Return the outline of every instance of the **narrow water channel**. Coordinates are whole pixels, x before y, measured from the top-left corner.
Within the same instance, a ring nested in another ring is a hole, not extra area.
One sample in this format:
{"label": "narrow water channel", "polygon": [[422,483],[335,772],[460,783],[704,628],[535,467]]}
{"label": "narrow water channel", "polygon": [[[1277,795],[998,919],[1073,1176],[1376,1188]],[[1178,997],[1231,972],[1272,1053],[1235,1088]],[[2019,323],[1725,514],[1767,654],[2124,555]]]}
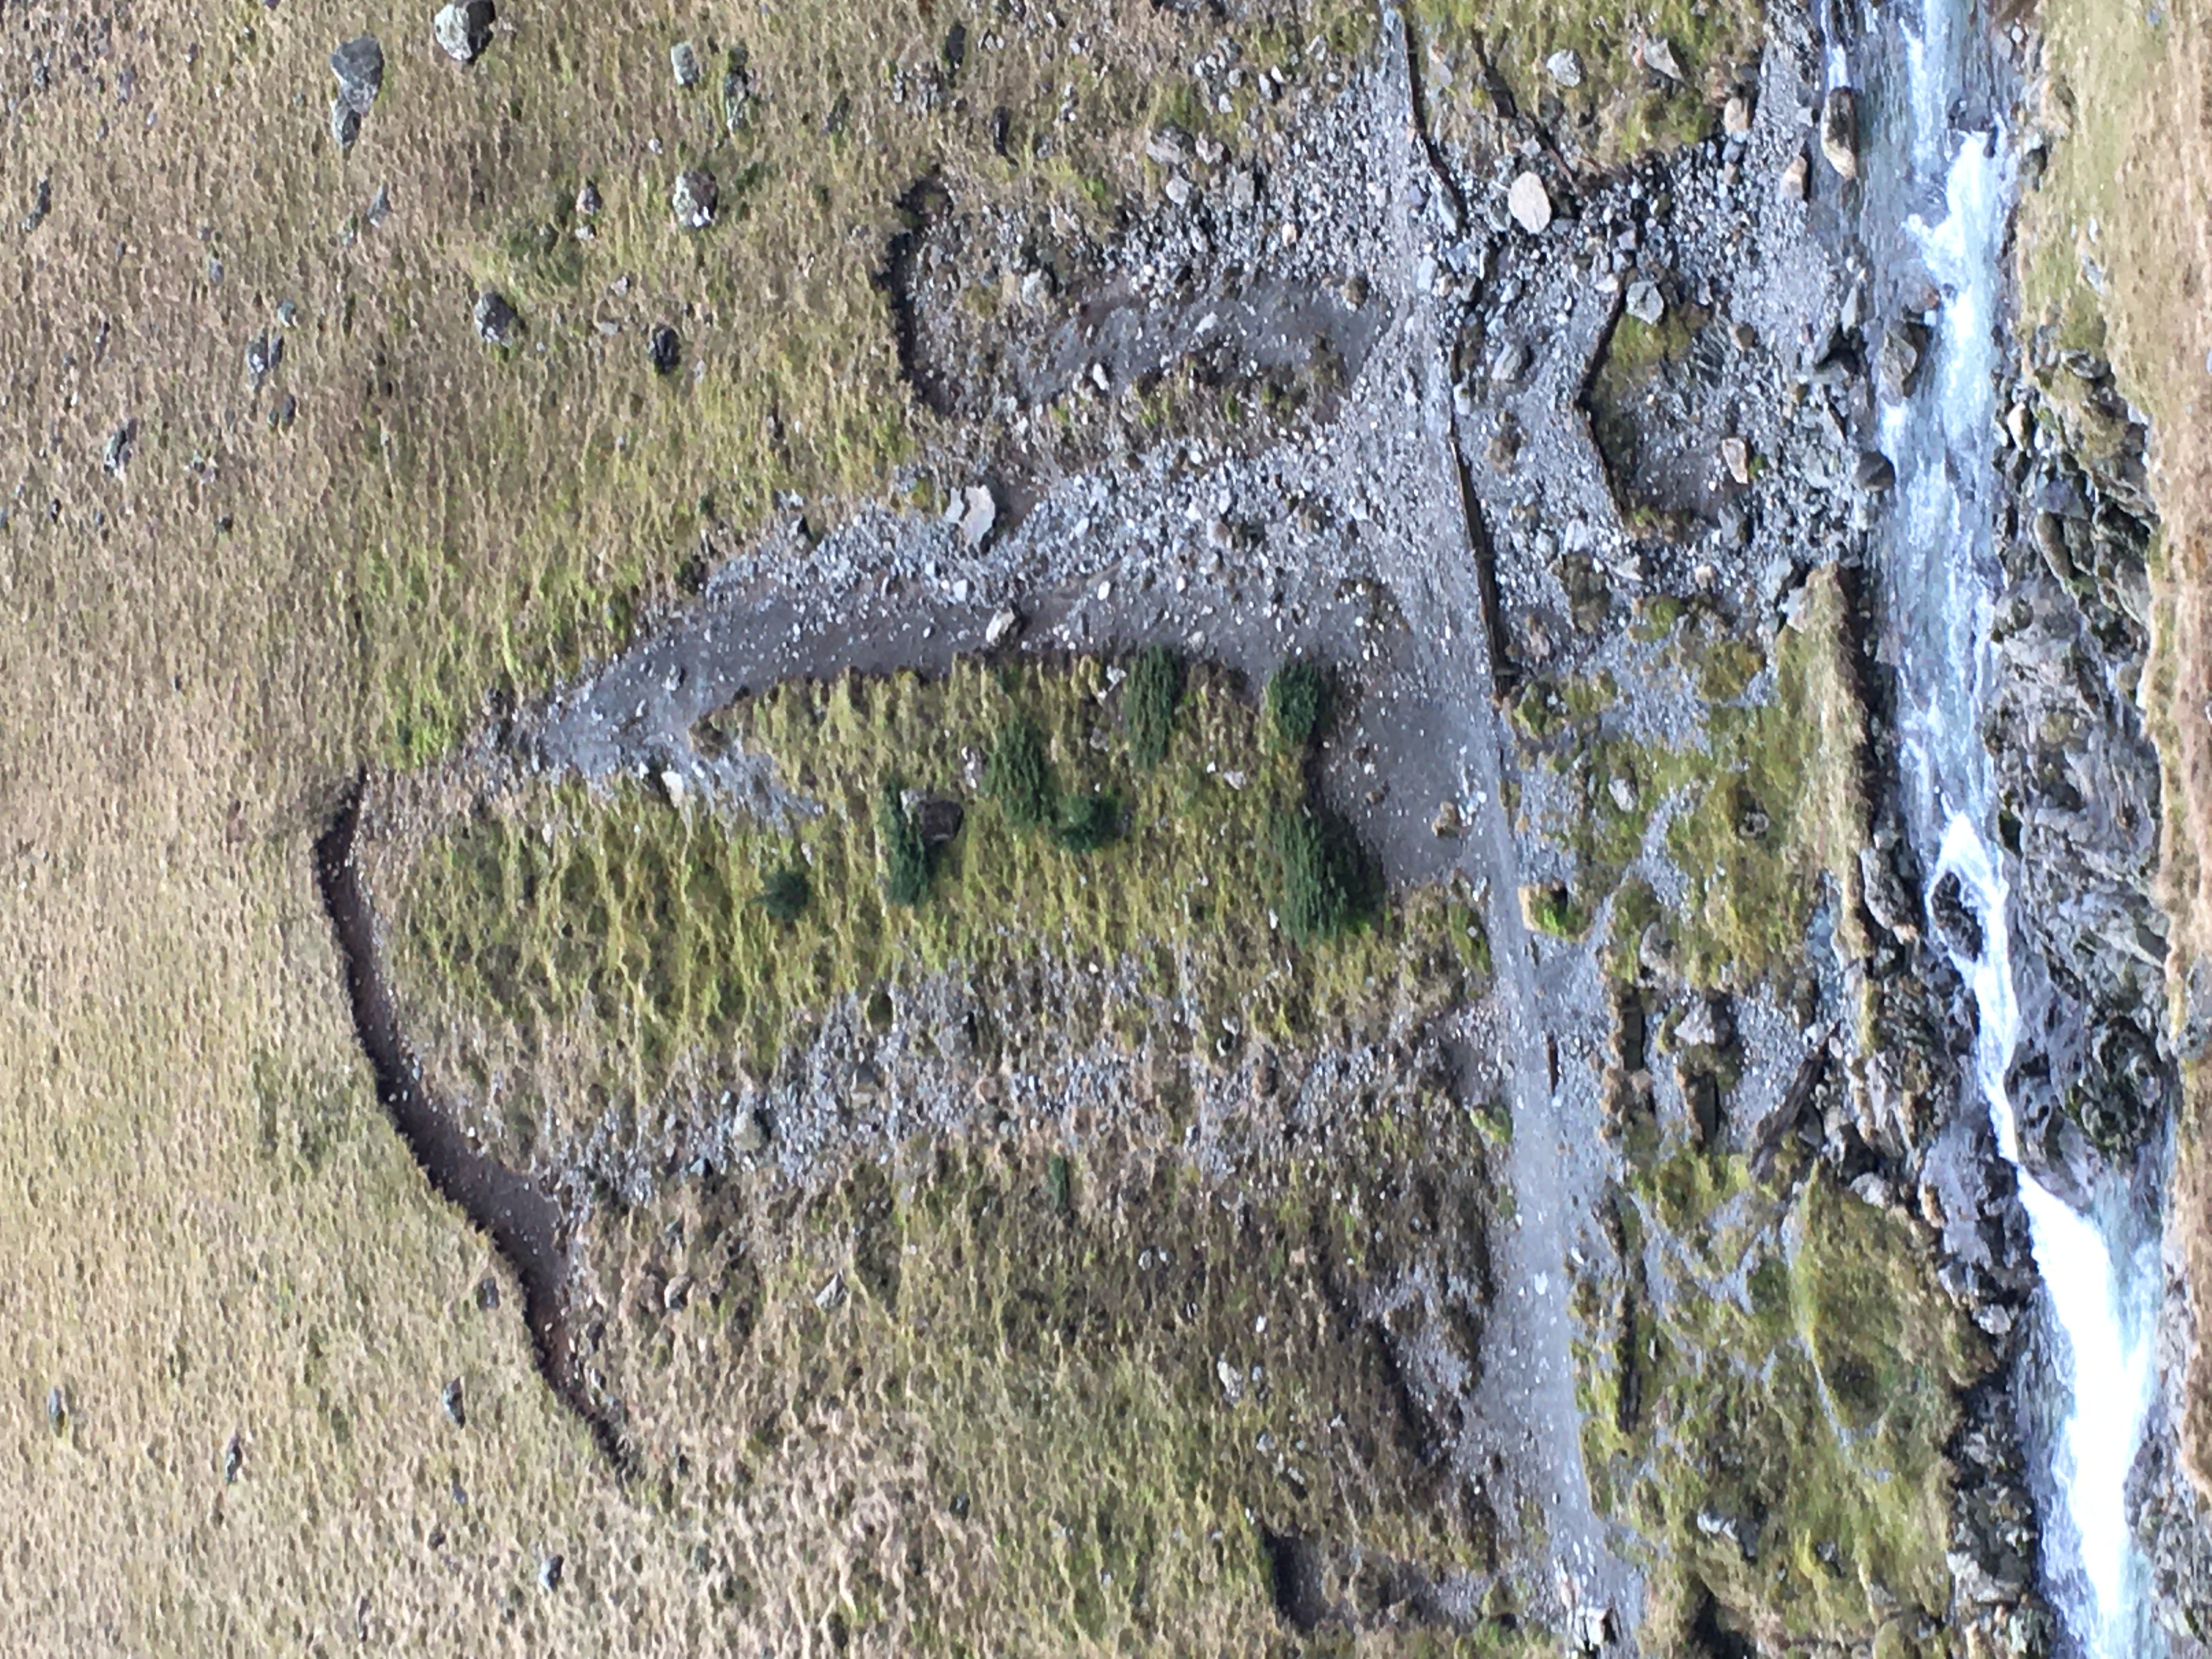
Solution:
{"label": "narrow water channel", "polygon": [[1881,157],[1896,173],[1887,197],[1903,205],[1897,246],[1918,258],[1940,297],[1927,383],[1912,399],[1884,409],[1881,444],[1898,465],[1898,494],[1884,563],[1901,640],[1899,712],[1907,815],[1932,881],[1954,873],[1976,897],[1984,924],[1981,957],[1957,962],[1978,1006],[1976,1076],[2001,1152],[2015,1167],[2041,1281],[2038,1340],[2027,1344],[2014,1382],[2027,1442],[2039,1467],[2045,1589],[2063,1623],[2059,1650],[2087,1659],[2153,1659],[2166,1649],[2148,1608],[2145,1571],[2126,1521],[2124,1490],[2152,1396],[2159,1275],[2157,1215],[2145,1213],[2124,1170],[2106,1174],[2083,1213],[2050,1190],[2024,1161],[2007,1081],[2020,1044],[2004,858],[1994,853],[1995,787],[1980,716],[1992,687],[1991,618],[2005,579],[1993,543],[1999,481],[1995,469],[1996,392],[2014,171],[2001,120],[1961,128],[1987,27],[1971,0],[1921,0],[1917,20],[1904,15],[1882,111],[1893,126]]}

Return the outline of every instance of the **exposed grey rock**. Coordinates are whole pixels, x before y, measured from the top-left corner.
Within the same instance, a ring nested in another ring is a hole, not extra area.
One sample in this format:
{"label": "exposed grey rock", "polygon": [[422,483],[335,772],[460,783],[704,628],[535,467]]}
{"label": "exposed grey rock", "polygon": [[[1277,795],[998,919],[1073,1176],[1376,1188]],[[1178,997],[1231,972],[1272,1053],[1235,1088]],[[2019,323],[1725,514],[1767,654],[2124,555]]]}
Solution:
{"label": "exposed grey rock", "polygon": [[364,210],[363,220],[366,226],[372,229],[380,227],[389,215],[391,206],[388,187],[380,185]]}
{"label": "exposed grey rock", "polygon": [[971,547],[979,547],[988,538],[996,521],[997,506],[992,491],[986,486],[969,486],[963,491],[957,527],[963,540]]}
{"label": "exposed grey rock", "polygon": [[136,421],[127,418],[112,430],[104,447],[102,459],[103,469],[112,475],[118,475],[127,468],[135,446]]}
{"label": "exposed grey rock", "polygon": [[1657,284],[1649,279],[1637,281],[1629,284],[1625,304],[1629,314],[1648,325],[1656,326],[1662,321],[1665,312],[1664,301]]}
{"label": "exposed grey rock", "polygon": [[457,1377],[449,1381],[441,1392],[441,1406],[447,1418],[456,1427],[465,1428],[467,1418],[462,1381]]}
{"label": "exposed grey rock", "polygon": [[332,101],[330,114],[330,129],[332,138],[342,153],[349,151],[358,138],[361,127],[361,114],[340,97]]}
{"label": "exposed grey rock", "polygon": [[693,44],[688,40],[677,42],[670,50],[670,61],[672,76],[678,88],[687,89],[698,84],[702,79],[703,72]]}
{"label": "exposed grey rock", "polygon": [[1650,36],[1643,42],[1641,54],[1643,65],[1671,81],[1680,82],[1686,78],[1673,52],[1670,43],[1662,36]]}
{"label": "exposed grey rock", "polygon": [[1572,50],[1563,49],[1551,53],[1545,61],[1546,70],[1553,82],[1563,88],[1572,88],[1581,85],[1583,76],[1583,66],[1578,55]]}
{"label": "exposed grey rock", "polygon": [[1871,492],[1887,491],[1895,482],[1894,467],[1888,459],[1876,450],[1867,450],[1861,453],[1854,466],[1853,479],[1858,488]]}
{"label": "exposed grey rock", "polygon": [[1005,606],[995,611],[986,628],[984,641],[987,649],[995,649],[1009,641],[1018,635],[1022,626],[1022,617],[1012,606]]}
{"label": "exposed grey rock", "polygon": [[234,1484],[242,1471],[244,1457],[244,1446],[242,1433],[234,1431],[227,1443],[223,1452],[222,1474],[224,1485]]}
{"label": "exposed grey rock", "polygon": [[747,52],[741,46],[733,46],[728,52],[721,89],[722,113],[726,129],[734,136],[750,125],[754,92]]}
{"label": "exposed grey rock", "polygon": [[1749,99],[1742,94],[1736,94],[1729,98],[1723,108],[1723,131],[1729,137],[1741,138],[1749,134],[1753,123],[1753,106]]}
{"label": "exposed grey rock", "polygon": [[1863,899],[1867,910],[1878,925],[1898,939],[1910,940],[1919,937],[1917,908],[1887,855],[1873,846],[1863,846],[1858,852]]}
{"label": "exposed grey rock", "polygon": [[1827,94],[1821,111],[1820,141],[1822,154],[1834,171],[1844,179],[1856,179],[1859,171],[1857,108],[1856,93],[1849,88],[1835,88]]}
{"label": "exposed grey rock", "polygon": [[1540,177],[1532,171],[1523,171],[1514,179],[1508,192],[1508,207],[1513,219],[1522,229],[1531,234],[1540,234],[1551,224],[1553,210],[1548,191]]}
{"label": "exposed grey rock", "polygon": [[1911,395],[1917,386],[1928,342],[1928,330],[1916,322],[1900,321],[1893,324],[1886,331],[1877,355],[1877,380],[1883,395],[1893,401],[1901,401]]}
{"label": "exposed grey rock", "polygon": [[587,181],[580,187],[574,201],[574,210],[579,216],[593,217],[602,210],[603,202],[600,193],[593,183]]}
{"label": "exposed grey rock", "polygon": [[246,364],[251,383],[257,386],[282,363],[284,351],[284,342],[282,334],[273,332],[256,337],[247,343],[246,354]]}
{"label": "exposed grey rock", "polygon": [[564,1557],[558,1553],[550,1553],[540,1559],[537,1577],[540,1589],[549,1593],[556,1589],[563,1580],[565,1564]]}
{"label": "exposed grey rock", "polygon": [[648,340],[648,358],[655,372],[662,375],[672,374],[678,365],[681,353],[680,342],[673,328],[665,323],[653,327]]}
{"label": "exposed grey rock", "polygon": [[46,1401],[46,1413],[50,1431],[57,1434],[62,1433],[66,1426],[69,1413],[66,1397],[61,1387],[56,1385],[49,1389]]}
{"label": "exposed grey rock", "polygon": [[1721,459],[1731,480],[1739,486],[1747,486],[1750,481],[1749,473],[1750,451],[1747,441],[1740,436],[1732,435],[1723,440],[1720,447]]}
{"label": "exposed grey rock", "polygon": [[520,319],[504,296],[494,290],[486,290],[480,294],[475,303],[473,313],[474,327],[480,339],[489,344],[503,346],[509,343],[520,326]]}
{"label": "exposed grey rock", "polygon": [[380,94],[384,65],[380,46],[374,36],[363,35],[341,44],[331,52],[328,62],[339,87],[339,100],[357,115],[366,115]]}
{"label": "exposed grey rock", "polygon": [[675,181],[671,198],[672,210],[679,228],[687,230],[701,230],[713,223],[719,192],[714,175],[702,168],[681,172]]}
{"label": "exposed grey rock", "polygon": [[1803,201],[1807,194],[1809,168],[1806,156],[1801,153],[1793,156],[1779,175],[1778,190],[1784,199]]}
{"label": "exposed grey rock", "polygon": [[490,42],[496,12],[491,0],[451,0],[436,13],[433,25],[434,39],[452,59],[465,65],[471,63],[487,49]]}
{"label": "exposed grey rock", "polygon": [[21,231],[27,235],[39,228],[51,212],[52,198],[51,179],[41,177],[33,188],[31,204],[21,222]]}

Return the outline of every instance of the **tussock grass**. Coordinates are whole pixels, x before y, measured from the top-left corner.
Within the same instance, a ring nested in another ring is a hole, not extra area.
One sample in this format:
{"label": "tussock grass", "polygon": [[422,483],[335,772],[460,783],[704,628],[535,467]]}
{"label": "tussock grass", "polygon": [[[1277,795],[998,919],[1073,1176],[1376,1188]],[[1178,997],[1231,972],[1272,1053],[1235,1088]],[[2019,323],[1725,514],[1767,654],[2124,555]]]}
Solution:
{"label": "tussock grass", "polygon": [[[1260,712],[1218,672],[1192,668],[1170,757],[1147,769],[1117,738],[1116,696],[1104,662],[1084,659],[1010,672],[963,661],[941,680],[909,675],[785,684],[715,717],[716,738],[772,757],[783,785],[822,809],[784,824],[724,821],[629,784],[596,797],[574,784],[538,787],[436,831],[388,895],[392,975],[462,1094],[480,1097],[489,1079],[524,1079],[544,1110],[587,1115],[595,1099],[653,1100],[685,1062],[769,1064],[802,1016],[835,997],[930,974],[989,977],[1027,961],[1142,963],[1149,1006],[1120,1011],[1139,1033],[1166,1007],[1198,1010],[1206,1030],[1231,1013],[1257,1037],[1292,1044],[1423,1015],[1477,987],[1484,940],[1463,894],[1425,888],[1385,904],[1340,831],[1300,866],[1313,884],[1279,890],[1275,821],[1304,811],[1304,763],[1267,739]],[[994,734],[1031,723],[1068,803],[1051,835],[1019,823],[994,790],[970,798],[960,836],[939,849],[925,899],[908,905],[883,882],[882,779],[960,799]],[[745,902],[771,871],[801,866],[815,895],[805,915],[787,928]]]}
{"label": "tussock grass", "polygon": [[[679,1214],[605,1212],[583,1247],[611,1318],[601,1360],[632,1403],[632,1427],[649,1470],[665,1469],[706,1421],[758,1425],[747,1479],[713,1476],[693,1500],[744,1517],[726,1549],[811,1534],[815,1517],[778,1516],[829,1444],[872,1534],[848,1545],[850,1572],[787,1586],[740,1559],[722,1628],[743,1628],[793,1593],[807,1595],[810,1623],[838,1613],[856,1637],[884,1651],[1238,1652],[1279,1639],[1263,1537],[1269,1531],[1373,1551],[1431,1571],[1492,1572],[1498,1543],[1486,1506],[1464,1501],[1449,1468],[1423,1459],[1383,1328],[1349,1314],[1346,1291],[1433,1261],[1479,1282],[1492,1154],[1471,1120],[1395,1078],[1370,1106],[1337,1113],[1315,1146],[1214,1186],[1175,1159],[1110,1144],[1073,1154],[1048,1144],[948,1138],[856,1164],[805,1195],[739,1173],[723,1194],[688,1197]],[[649,1288],[680,1278],[690,1292],[678,1311]],[[1432,1652],[1491,1651],[1437,1632]]]}

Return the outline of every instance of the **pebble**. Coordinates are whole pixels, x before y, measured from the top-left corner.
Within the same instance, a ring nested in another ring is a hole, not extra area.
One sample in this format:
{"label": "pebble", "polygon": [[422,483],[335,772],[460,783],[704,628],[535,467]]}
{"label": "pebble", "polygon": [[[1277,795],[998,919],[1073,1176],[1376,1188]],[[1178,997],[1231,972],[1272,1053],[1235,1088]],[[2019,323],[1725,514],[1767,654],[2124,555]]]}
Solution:
{"label": "pebble", "polygon": [[384,64],[380,45],[374,36],[363,35],[341,44],[331,52],[328,62],[339,87],[339,101],[357,115],[366,115],[380,94]]}
{"label": "pebble", "polygon": [[970,486],[963,491],[961,515],[957,525],[962,538],[970,548],[980,547],[988,538],[994,526],[997,511],[995,500],[990,489],[983,486]]}
{"label": "pebble", "polygon": [[484,290],[477,298],[473,307],[473,325],[480,339],[489,344],[503,346],[510,343],[520,325],[520,319],[507,299],[496,291]]}
{"label": "pebble", "polygon": [[1724,106],[1723,121],[1724,131],[1732,137],[1741,137],[1749,134],[1753,119],[1752,104],[1745,95],[1739,94],[1730,97]]}
{"label": "pebble", "polygon": [[1650,279],[1633,281],[1628,286],[1625,305],[1629,314],[1648,325],[1656,326],[1662,320],[1665,312],[1665,304],[1657,284]]}
{"label": "pebble", "polygon": [[1546,70],[1553,82],[1563,88],[1572,88],[1580,86],[1583,77],[1583,65],[1577,54],[1571,49],[1553,52],[1545,61]]}
{"label": "pebble", "polygon": [[702,76],[702,70],[695,48],[690,41],[677,42],[669,51],[672,72],[676,83],[680,88],[689,88],[697,85]]}
{"label": "pebble", "polygon": [[464,65],[471,64],[489,45],[495,13],[492,0],[451,0],[437,12],[433,23],[434,39],[452,59]]}
{"label": "pebble", "polygon": [[702,170],[687,170],[678,174],[672,192],[672,209],[679,228],[697,231],[713,223],[718,195],[717,184],[712,173]]}
{"label": "pebble", "polygon": [[1720,447],[1721,457],[1730,477],[1740,487],[1749,483],[1749,446],[1741,436],[1729,436],[1723,440]]}
{"label": "pebble", "polygon": [[467,1417],[461,1379],[457,1377],[449,1381],[441,1393],[441,1406],[448,1419],[456,1428],[465,1428]]}
{"label": "pebble", "polygon": [[128,466],[135,444],[136,421],[126,419],[112,430],[104,447],[102,461],[104,469],[112,475],[119,475]]}
{"label": "pebble", "polygon": [[1801,153],[1791,159],[1780,175],[1779,192],[1786,199],[1802,201],[1806,198],[1808,179],[1808,164],[1806,156]]}
{"label": "pebble", "polygon": [[333,141],[343,153],[349,151],[358,138],[361,126],[361,115],[341,97],[332,101],[330,115],[330,129]]}
{"label": "pebble", "polygon": [[1553,205],[1542,179],[1532,171],[1524,171],[1514,178],[1508,194],[1508,208],[1515,222],[1529,234],[1540,234],[1553,221]]}
{"label": "pebble", "polygon": [[557,1553],[553,1553],[542,1558],[538,1571],[538,1582],[541,1589],[549,1593],[557,1589],[562,1581],[565,1565],[564,1557]]}

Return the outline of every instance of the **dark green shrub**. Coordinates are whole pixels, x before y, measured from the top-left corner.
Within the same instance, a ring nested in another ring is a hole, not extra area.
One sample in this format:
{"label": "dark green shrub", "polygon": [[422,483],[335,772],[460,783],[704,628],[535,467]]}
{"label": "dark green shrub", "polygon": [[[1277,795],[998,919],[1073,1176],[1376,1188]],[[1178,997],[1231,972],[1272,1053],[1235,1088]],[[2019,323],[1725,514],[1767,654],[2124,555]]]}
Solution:
{"label": "dark green shrub", "polygon": [[1119,836],[1121,812],[1120,800],[1111,792],[1096,791],[1070,795],[1063,801],[1056,839],[1065,849],[1077,853],[1091,853],[1109,845]]}
{"label": "dark green shrub", "polygon": [[1374,893],[1358,848],[1347,830],[1334,820],[1302,807],[1276,813],[1270,828],[1278,884],[1274,905],[1279,922],[1294,942],[1302,945],[1332,938],[1365,917],[1373,908]]}
{"label": "dark green shrub", "polygon": [[1266,712],[1278,740],[1289,749],[1302,750],[1320,738],[1327,728],[1331,710],[1333,688],[1324,670],[1310,662],[1293,660],[1284,665],[1269,681],[1266,694]]}
{"label": "dark green shrub", "polygon": [[903,806],[902,785],[896,780],[887,780],[883,786],[878,814],[878,826],[885,869],[885,893],[891,902],[909,908],[920,904],[927,895],[933,870],[933,851]]}
{"label": "dark green shrub", "polygon": [[1170,645],[1156,644],[1138,653],[1123,687],[1122,719],[1133,760],[1146,769],[1157,767],[1166,757],[1184,686],[1184,666],[1180,654]]}
{"label": "dark green shrub", "polygon": [[811,887],[804,871],[797,865],[789,865],[770,873],[764,881],[758,902],[775,921],[787,926],[795,923],[809,905]]}
{"label": "dark green shrub", "polygon": [[990,757],[986,781],[989,793],[1000,801],[1009,819],[1019,827],[1031,830],[1052,822],[1056,797],[1043,732],[1036,721],[1025,715],[1016,715],[999,732]]}

